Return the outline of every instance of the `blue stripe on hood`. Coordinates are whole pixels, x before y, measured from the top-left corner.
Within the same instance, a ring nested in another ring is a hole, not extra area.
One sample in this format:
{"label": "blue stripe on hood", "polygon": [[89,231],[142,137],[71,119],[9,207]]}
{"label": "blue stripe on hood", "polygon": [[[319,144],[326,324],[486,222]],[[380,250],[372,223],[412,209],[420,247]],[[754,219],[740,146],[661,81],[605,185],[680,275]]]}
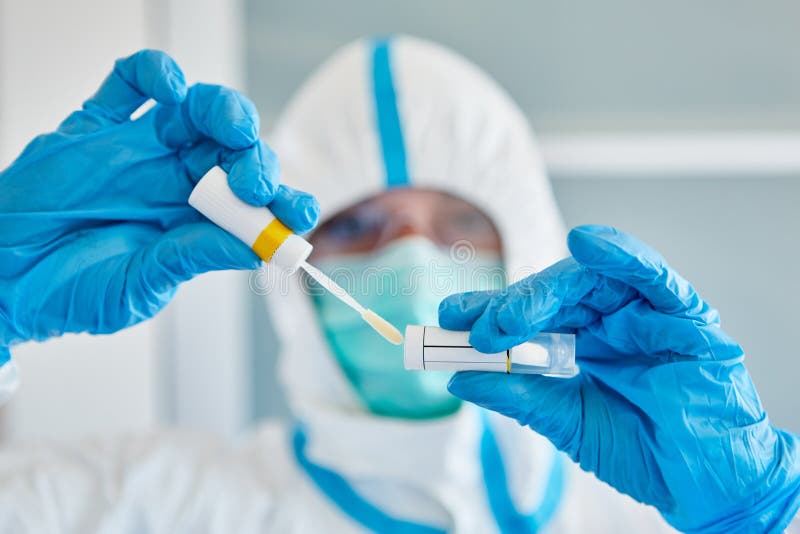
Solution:
{"label": "blue stripe on hood", "polygon": [[378,130],[380,138],[383,159],[386,175],[387,188],[406,186],[410,183],[406,162],[406,153],[403,138],[390,62],[390,38],[381,38],[374,41],[372,64],[373,88]]}

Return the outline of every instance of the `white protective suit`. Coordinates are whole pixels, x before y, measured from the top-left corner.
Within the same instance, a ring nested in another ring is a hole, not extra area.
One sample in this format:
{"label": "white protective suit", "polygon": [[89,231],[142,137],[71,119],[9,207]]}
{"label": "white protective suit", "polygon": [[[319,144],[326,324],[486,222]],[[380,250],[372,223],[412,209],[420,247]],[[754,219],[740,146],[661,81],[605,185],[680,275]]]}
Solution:
{"label": "white protective suit", "polygon": [[[324,218],[386,188],[387,184],[438,189],[460,196],[491,216],[501,235],[506,264],[513,278],[547,266],[565,255],[564,231],[542,163],[524,116],[502,89],[471,63],[434,44],[405,36],[387,41],[362,40],[345,47],[317,71],[294,97],[270,141],[280,157],[286,183],[317,194]],[[306,459],[343,477],[360,498],[392,517],[453,532],[482,533],[499,531],[489,500],[478,445],[487,420],[499,445],[514,507],[524,514],[548,500],[543,494],[554,465],[564,465],[562,486],[550,501],[557,506],[542,532],[640,532],[671,531],[656,511],[614,491],[558,454],[545,439],[497,414],[482,418],[474,406],[465,405],[455,416],[424,422],[375,417],[363,409],[331,354],[316,323],[310,300],[294,288],[289,295],[268,295],[281,341],[280,376],[294,416],[303,424],[307,438]],[[44,446],[5,450],[0,455],[0,532],[157,532],[161,533],[230,532],[362,532],[367,529],[339,506],[299,464],[292,445],[294,424],[269,423],[237,445],[194,433],[172,432],[58,448]]]}

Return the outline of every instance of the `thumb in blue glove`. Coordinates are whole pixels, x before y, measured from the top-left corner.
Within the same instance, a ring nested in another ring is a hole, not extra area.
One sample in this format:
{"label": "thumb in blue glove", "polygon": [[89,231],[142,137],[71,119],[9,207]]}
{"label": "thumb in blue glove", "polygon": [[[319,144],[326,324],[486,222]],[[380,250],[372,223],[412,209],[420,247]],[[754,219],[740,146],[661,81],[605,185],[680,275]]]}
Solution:
{"label": "thumb in blue glove", "polygon": [[719,316],[654,250],[630,236],[609,227],[587,226],[573,229],[567,242],[573,256],[498,293],[475,293],[450,296],[440,305],[440,324],[446,328],[471,331],[471,343],[482,351],[495,352],[517,344],[543,330],[570,329],[577,334],[577,355],[582,373],[571,379],[485,373],[457,373],[448,386],[455,396],[514,418],[545,436],[584,468],[622,492],[658,508],[667,521],[682,531],[778,531],[787,525],[800,507],[800,438],[771,426],[743,362],[743,350],[719,328]]}

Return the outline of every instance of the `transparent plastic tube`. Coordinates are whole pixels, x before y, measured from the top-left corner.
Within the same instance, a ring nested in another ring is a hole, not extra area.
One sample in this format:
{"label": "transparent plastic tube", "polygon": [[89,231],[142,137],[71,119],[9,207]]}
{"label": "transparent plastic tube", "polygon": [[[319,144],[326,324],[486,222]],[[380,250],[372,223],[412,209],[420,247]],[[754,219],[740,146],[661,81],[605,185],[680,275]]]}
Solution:
{"label": "transparent plastic tube", "polygon": [[457,371],[468,370],[528,374],[538,374],[561,377],[570,377],[576,375],[579,370],[575,362],[575,336],[571,334],[553,333],[541,333],[524,343],[502,352],[490,354],[480,352],[469,344],[469,332],[452,331],[430,326],[410,325],[406,327],[404,350],[404,365],[407,370],[436,370]]}

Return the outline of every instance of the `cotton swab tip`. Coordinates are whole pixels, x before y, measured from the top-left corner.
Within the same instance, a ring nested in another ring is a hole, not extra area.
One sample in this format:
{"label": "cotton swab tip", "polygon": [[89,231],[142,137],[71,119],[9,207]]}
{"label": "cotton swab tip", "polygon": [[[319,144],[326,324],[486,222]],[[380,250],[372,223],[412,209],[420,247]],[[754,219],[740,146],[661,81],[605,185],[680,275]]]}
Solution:
{"label": "cotton swab tip", "polygon": [[371,310],[367,309],[360,316],[376,331],[383,337],[392,344],[399,345],[403,343],[403,336],[397,328]]}

